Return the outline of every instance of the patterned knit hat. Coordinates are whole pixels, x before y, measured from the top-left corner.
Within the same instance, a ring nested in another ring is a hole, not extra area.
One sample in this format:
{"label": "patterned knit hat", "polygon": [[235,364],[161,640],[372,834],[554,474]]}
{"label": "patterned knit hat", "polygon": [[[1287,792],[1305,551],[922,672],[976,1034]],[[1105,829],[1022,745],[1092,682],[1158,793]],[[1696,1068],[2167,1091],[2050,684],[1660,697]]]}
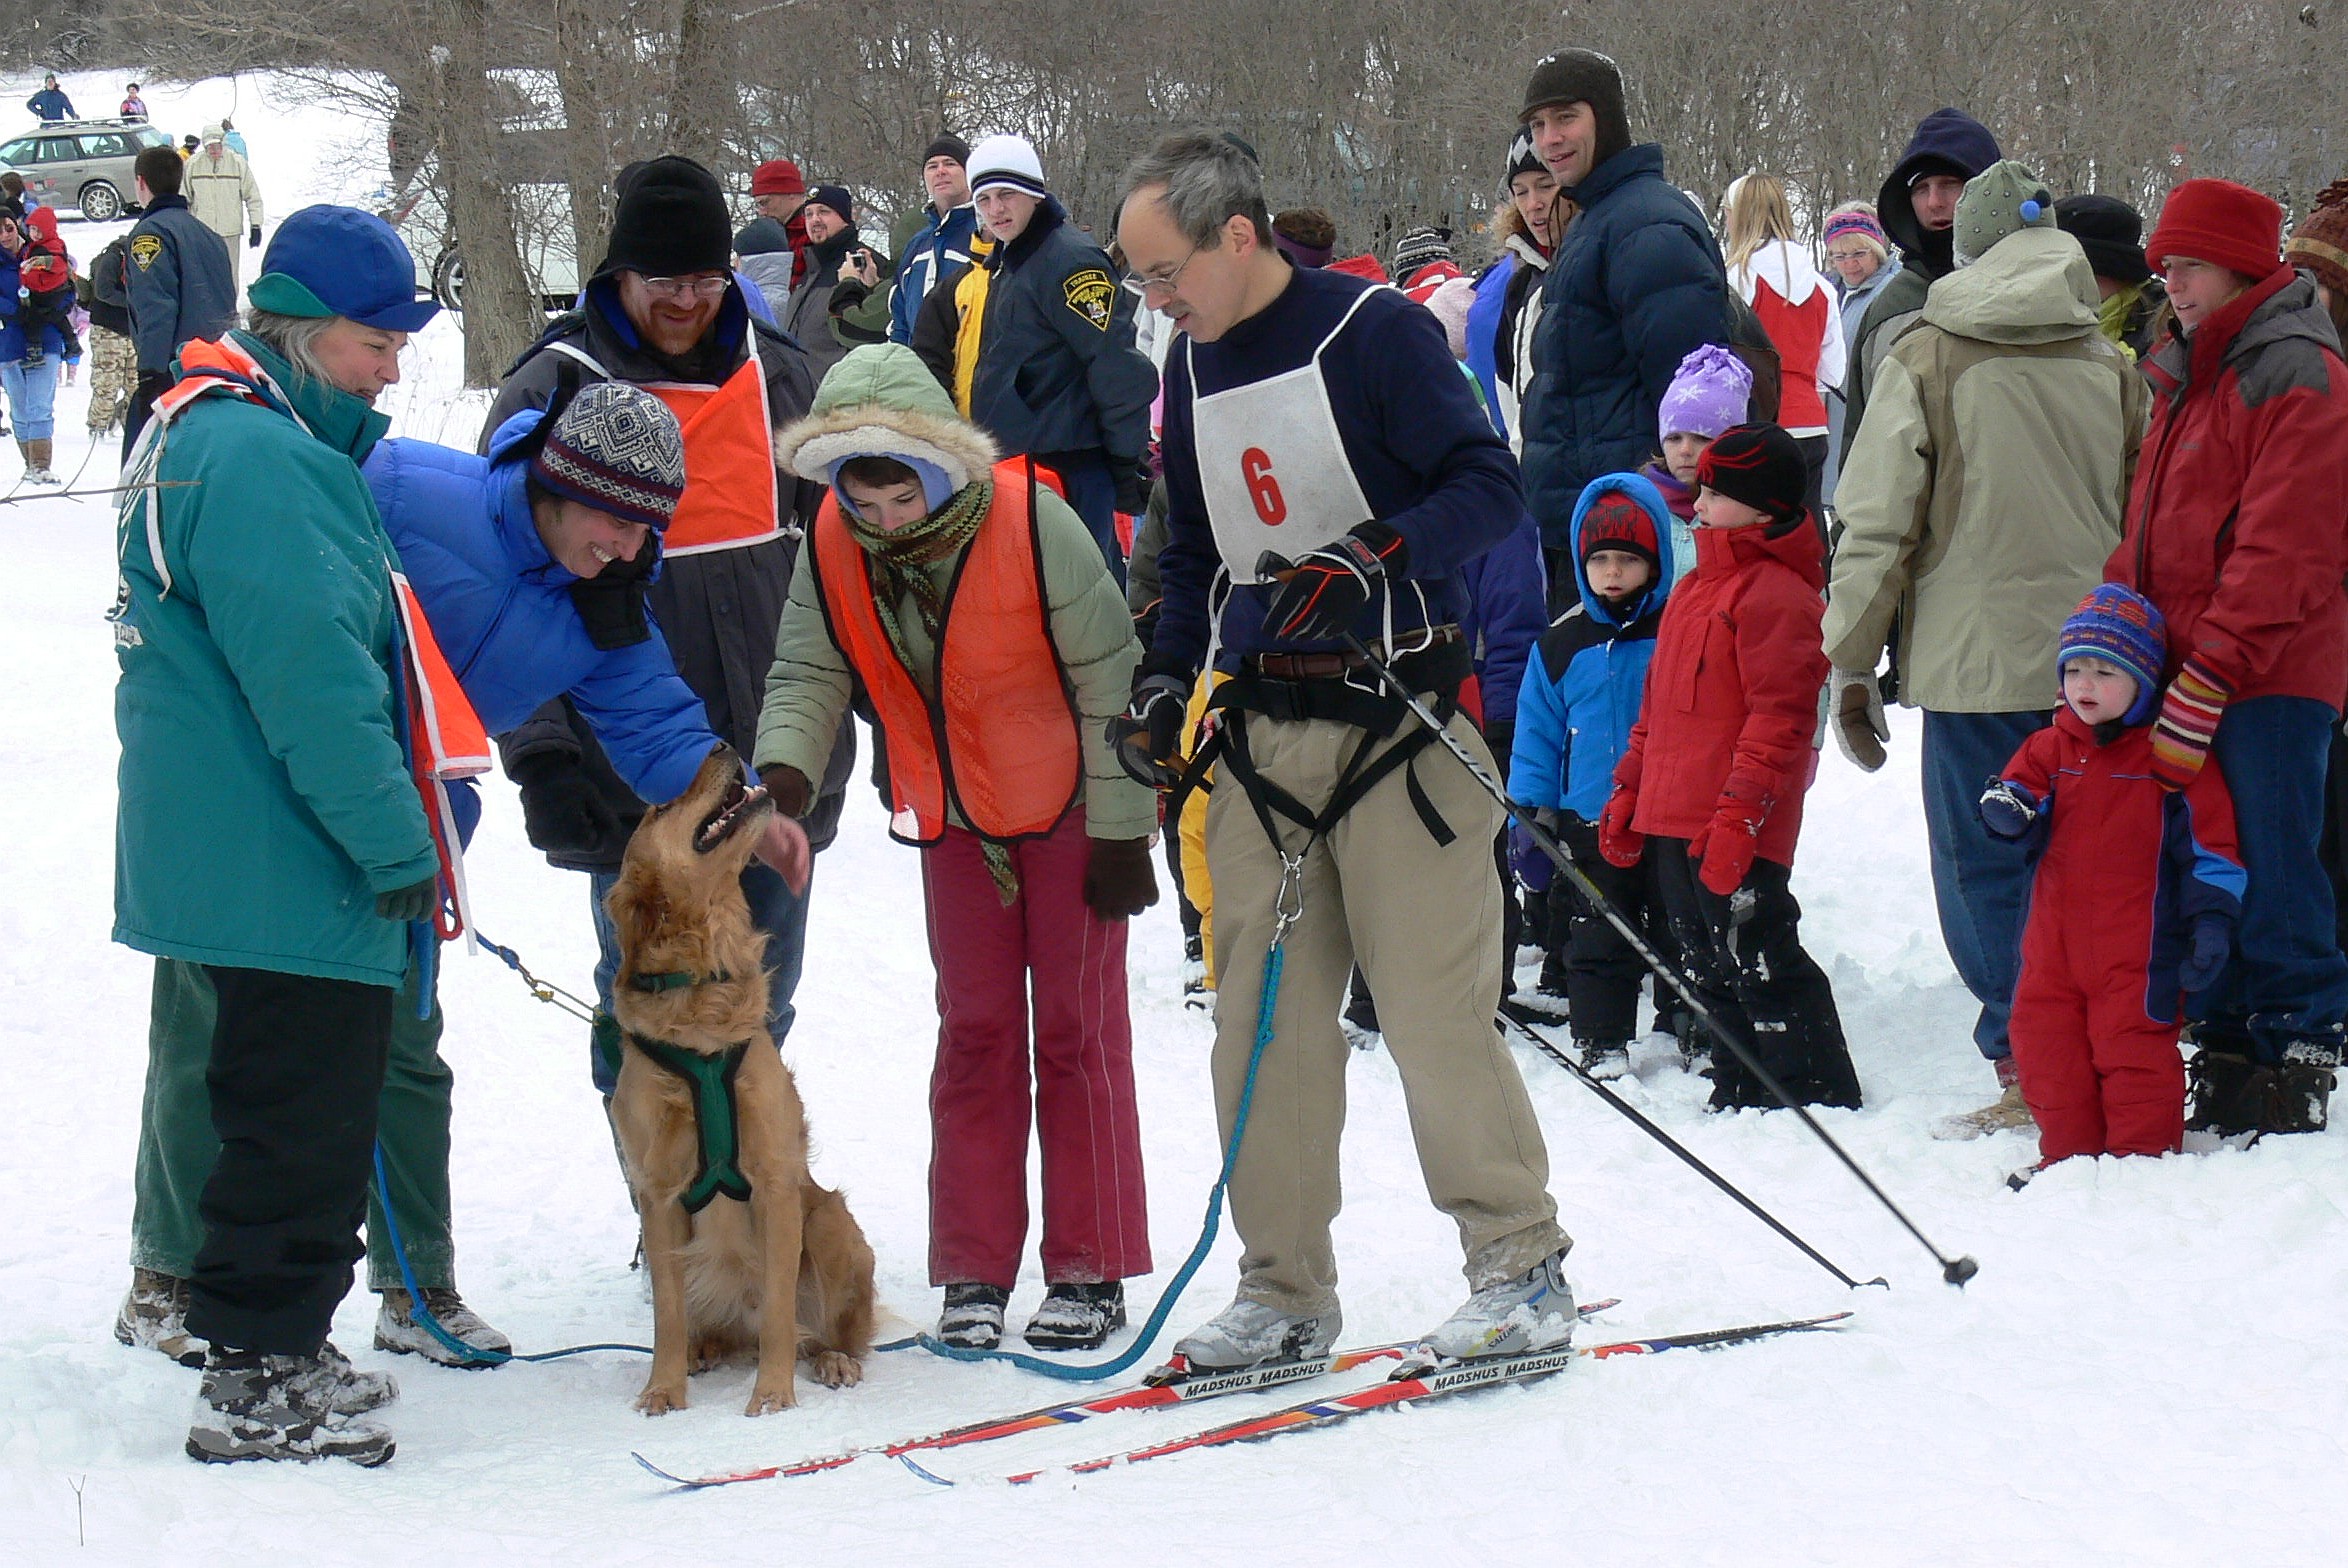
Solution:
{"label": "patterned knit hat", "polygon": [[1041,200],[1049,194],[1039,158],[1033,146],[1026,138],[1014,135],[999,134],[986,137],[974,147],[966,169],[974,196],[997,186],[1012,188]]}
{"label": "patterned knit hat", "polygon": [[1713,343],[1698,346],[1682,360],[1659,405],[1659,436],[1664,439],[1681,432],[1698,434],[1709,440],[1746,419],[1754,379],[1750,367],[1731,351]]}
{"label": "patterned knit hat", "polygon": [[1953,255],[1955,265],[1962,268],[1979,260],[2000,241],[2027,228],[2056,228],[2054,195],[2037,176],[2020,163],[2009,159],[1997,162],[1967,182],[1955,209]]}
{"label": "patterned knit hat", "polygon": [[1736,425],[1716,438],[1703,452],[1698,465],[1698,485],[1758,510],[1781,524],[1799,520],[1806,514],[1807,467],[1793,438],[1776,424],[1750,423]]}
{"label": "patterned knit hat", "polygon": [[[1578,558],[1585,567],[1591,555],[1601,551],[1624,551],[1644,559],[1653,572],[1660,572],[1660,551],[1654,519],[1638,501],[1620,490],[1608,488],[1591,499],[1579,522]],[[1609,483],[1607,478],[1592,482],[1593,491]]]}
{"label": "patterned knit hat", "polygon": [[1838,239],[1857,238],[1871,243],[1880,257],[1888,256],[1891,242],[1876,215],[1871,203],[1853,202],[1828,214],[1821,235],[1821,247],[1830,250]]}
{"label": "patterned knit hat", "polygon": [[2293,232],[2285,247],[2285,258],[2295,267],[2309,272],[2336,296],[2348,297],[2348,178],[2334,181],[2318,197],[2308,216]]}
{"label": "patterned knit hat", "polygon": [[2072,659],[2091,656],[2120,666],[2137,680],[2137,693],[2122,722],[2131,727],[2149,721],[2162,696],[2160,677],[2167,656],[2165,622],[2157,606],[2137,593],[2117,583],[2103,583],[2091,591],[2062,626],[2057,657],[2057,677]]}
{"label": "patterned knit hat", "polygon": [[1412,280],[1421,269],[1434,263],[1453,261],[1450,246],[1451,230],[1436,226],[1424,226],[1408,230],[1397,240],[1390,264],[1392,276],[1399,280]]}
{"label": "patterned knit hat", "polygon": [[665,531],[685,489],[687,468],[676,416],[651,393],[626,383],[597,382],[580,391],[558,417],[555,427],[531,463],[530,476],[545,490],[623,520]]}

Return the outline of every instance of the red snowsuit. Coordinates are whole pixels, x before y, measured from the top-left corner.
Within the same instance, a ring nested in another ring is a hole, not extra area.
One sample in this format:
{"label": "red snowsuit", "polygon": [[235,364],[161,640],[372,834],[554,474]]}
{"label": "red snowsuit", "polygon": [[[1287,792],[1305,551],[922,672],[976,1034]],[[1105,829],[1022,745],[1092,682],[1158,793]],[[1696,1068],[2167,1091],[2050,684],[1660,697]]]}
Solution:
{"label": "red snowsuit", "polygon": [[2104,745],[2067,704],[2014,755],[2002,777],[2042,805],[2035,831],[2043,834],[2011,1018],[2011,1040],[2025,1099],[2039,1126],[2042,1164],[2075,1155],[2172,1153],[2182,1145],[2185,1078],[2177,1046],[2182,994],[2178,973],[2197,923],[2214,920],[2232,931],[2246,880],[2236,845],[2232,805],[2219,768],[2204,768],[2183,793],[2169,794],[2151,777],[2151,726],[2128,728]]}
{"label": "red snowsuit", "polygon": [[1817,530],[1807,519],[1772,540],[1762,527],[1695,530],[1697,569],[1671,590],[1645,685],[1641,715],[1615,773],[1616,786],[1633,792],[1637,803],[1633,827],[1651,837],[1693,839],[1725,809],[1758,816],[1757,858],[1792,865],[1805,793],[1815,775],[1818,695],[1829,669],[1822,647],[1823,548]]}

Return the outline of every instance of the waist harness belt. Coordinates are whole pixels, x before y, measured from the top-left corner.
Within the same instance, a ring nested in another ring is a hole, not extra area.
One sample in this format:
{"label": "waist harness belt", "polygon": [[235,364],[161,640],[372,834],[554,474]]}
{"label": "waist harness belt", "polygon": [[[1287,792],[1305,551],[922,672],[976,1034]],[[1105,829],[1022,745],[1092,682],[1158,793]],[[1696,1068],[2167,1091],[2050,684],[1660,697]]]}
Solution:
{"label": "waist harness belt", "polygon": [[736,1081],[749,1041],[738,1042],[716,1057],[630,1032],[625,1038],[652,1063],[688,1083],[693,1095],[700,1170],[681,1198],[687,1214],[696,1214],[720,1194],[746,1203],[752,1195],[752,1186],[738,1164],[739,1150]]}

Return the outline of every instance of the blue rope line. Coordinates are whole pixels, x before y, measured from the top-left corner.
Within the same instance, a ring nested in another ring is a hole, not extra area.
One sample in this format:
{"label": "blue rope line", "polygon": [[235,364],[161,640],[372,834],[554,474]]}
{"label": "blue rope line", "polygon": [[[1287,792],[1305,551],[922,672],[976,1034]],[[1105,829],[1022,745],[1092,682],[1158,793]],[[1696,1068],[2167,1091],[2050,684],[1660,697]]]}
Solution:
{"label": "blue rope line", "polygon": [[1089,1365],[1074,1365],[1015,1351],[954,1346],[926,1333],[877,1348],[887,1350],[914,1343],[934,1354],[965,1362],[1004,1361],[1020,1368],[1065,1381],[1086,1382],[1102,1380],[1129,1369],[1148,1353],[1182,1294],[1209,1253],[1218,1234],[1223,1203],[1247,1123],[1260,1064],[1273,1034],[1274,1011],[1285,958],[1285,936],[1267,950],[1257,1029],[1231,1134],[1225,1148],[1221,1168],[1209,1195],[1202,1232],[1191,1253],[1166,1288],[1133,1344],[1110,1361]]}

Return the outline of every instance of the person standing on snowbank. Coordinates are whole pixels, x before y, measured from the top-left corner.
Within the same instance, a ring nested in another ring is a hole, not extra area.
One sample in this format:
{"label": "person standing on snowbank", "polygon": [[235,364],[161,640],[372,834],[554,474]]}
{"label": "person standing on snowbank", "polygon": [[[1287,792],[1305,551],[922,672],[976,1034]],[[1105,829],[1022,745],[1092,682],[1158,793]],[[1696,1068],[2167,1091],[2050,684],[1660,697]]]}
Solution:
{"label": "person standing on snowbank", "polygon": [[1957,268],[1932,285],[1921,315],[1886,355],[1837,484],[1842,533],[1835,553],[1823,647],[1834,668],[1830,727],[1845,758],[1869,772],[1882,765],[1886,736],[1876,661],[1896,628],[1897,700],[1923,710],[1921,767],[1931,875],[1944,943],[1979,1008],[1972,1039],[1995,1073],[1998,1100],[1947,1125],[1945,1133],[1962,1137],[2021,1125],[2027,1116],[2008,1029],[2032,874],[2027,850],[1986,833],[1972,807],[1984,779],[2043,723],[2057,692],[2053,642],[2067,609],[2096,582],[2121,527],[2147,413],[2149,390],[2124,353],[2098,333],[2094,277],[2079,244],[2055,226],[2051,191],[2018,164],[2002,161],[1965,186],[1950,233]]}
{"label": "person standing on snowbank", "polygon": [[1126,1320],[1122,1280],[1151,1271],[1125,971],[1127,921],[1157,901],[1150,857],[1157,803],[1117,765],[1105,727],[1123,708],[1140,650],[1122,599],[1085,526],[1029,460],[1000,460],[993,441],[963,419],[910,348],[891,344],[854,349],[825,380],[812,413],[777,436],[777,461],[829,488],[779,627],[755,760],[786,822],[805,812],[832,736],[861,685],[889,736],[894,837],[919,844],[941,1024],[932,1091],[930,1282],[946,1292],[938,1333],[949,1345],[994,1348],[1024,1251],[1030,1097],[1042,1147],[1045,1299],[1023,1333],[1037,1349],[1094,1348]]}
{"label": "person standing on snowbank", "polygon": [[[1213,1076],[1221,1134],[1230,1139],[1256,1036],[1267,955],[1277,932],[1285,942],[1271,1047],[1263,1055],[1230,1187],[1232,1220],[1245,1245],[1234,1303],[1175,1346],[1193,1367],[1235,1368],[1323,1353],[1341,1330],[1332,1242],[1348,1050],[1337,1015],[1356,954],[1376,995],[1387,1048],[1402,1076],[1429,1196],[1459,1224],[1471,1296],[1427,1341],[1450,1358],[1548,1348],[1569,1341],[1575,1321],[1544,1143],[1519,1073],[1491,1024],[1501,985],[1501,886],[1491,851],[1502,811],[1343,647],[1341,633],[1372,640],[1473,754],[1484,751],[1473,713],[1459,707],[1472,651],[1459,633],[1461,565],[1505,542],[1523,517],[1514,464],[1429,314],[1400,295],[1333,270],[1296,270],[1275,248],[1256,161],[1228,138],[1196,131],[1168,136],[1129,170],[1118,235],[1132,270],[1125,284],[1188,336],[1167,367],[1163,449],[1169,502],[1161,616],[1120,736],[1135,766],[1161,779],[1182,750],[1185,704],[1204,663],[1232,677],[1215,691],[1222,759],[1205,821],[1219,977]],[[1336,819],[1318,834],[1257,810],[1270,789]],[[1258,570],[1274,549],[1295,561],[1285,585]]]}
{"label": "person standing on snowbank", "polygon": [[2154,773],[2171,789],[2184,789],[2213,756],[2233,795],[2247,888],[2233,957],[2195,1028],[2195,1120],[2217,1131],[2317,1132],[2326,1125],[2348,1011],[2348,960],[2337,944],[2331,891],[2318,856],[2327,750],[2348,680],[2348,366],[2315,286],[2280,257],[2281,207],[2266,196],[2229,181],[2196,178],[2171,192],[2145,251],[2163,272],[2177,327],[2141,366],[2156,395],[2122,540],[2104,570],[2160,607],[2169,627],[2168,680],[2154,735]]}
{"label": "person standing on snowbank", "polygon": [[1978,800],[1979,819],[1993,835],[2030,846],[2035,863],[2021,969],[2012,1009],[2013,1052],[2040,1144],[2039,1168],[2076,1155],[2169,1153],[2183,1146],[2185,1077],[2177,1049],[2182,997],[2198,994],[2217,978],[2229,951],[2246,879],[2238,854],[2230,799],[2219,771],[2204,768],[2182,792],[2170,792],[2153,776],[2154,721],[2167,642],[2159,610],[2128,588],[2106,583],[2092,590],[2061,629],[2056,662],[2064,699],[2051,726],[2031,735]]}
{"label": "person standing on snowbank", "polygon": [[218,1002],[204,1079],[220,1151],[198,1205],[205,1229],[188,1278],[186,1331],[207,1342],[201,1400],[185,1446],[199,1460],[350,1458],[371,1466],[392,1457],[391,1433],[364,1415],[397,1396],[389,1377],[356,1371],[326,1337],[360,1251],[354,1220],[365,1206],[395,993],[407,968],[411,929],[437,907],[440,862],[405,751],[393,682],[406,680],[388,542],[357,466],[389,425],[370,403],[397,376],[399,348],[437,309],[414,298],[412,260],[387,224],[351,209],[310,208],[282,227],[277,242],[290,256],[311,224],[345,243],[328,266],[287,274],[247,329],[182,351],[178,378],[132,457],[136,487],[122,504],[115,630],[120,764],[114,939],[156,956],[159,998],[174,966],[200,966]]}

